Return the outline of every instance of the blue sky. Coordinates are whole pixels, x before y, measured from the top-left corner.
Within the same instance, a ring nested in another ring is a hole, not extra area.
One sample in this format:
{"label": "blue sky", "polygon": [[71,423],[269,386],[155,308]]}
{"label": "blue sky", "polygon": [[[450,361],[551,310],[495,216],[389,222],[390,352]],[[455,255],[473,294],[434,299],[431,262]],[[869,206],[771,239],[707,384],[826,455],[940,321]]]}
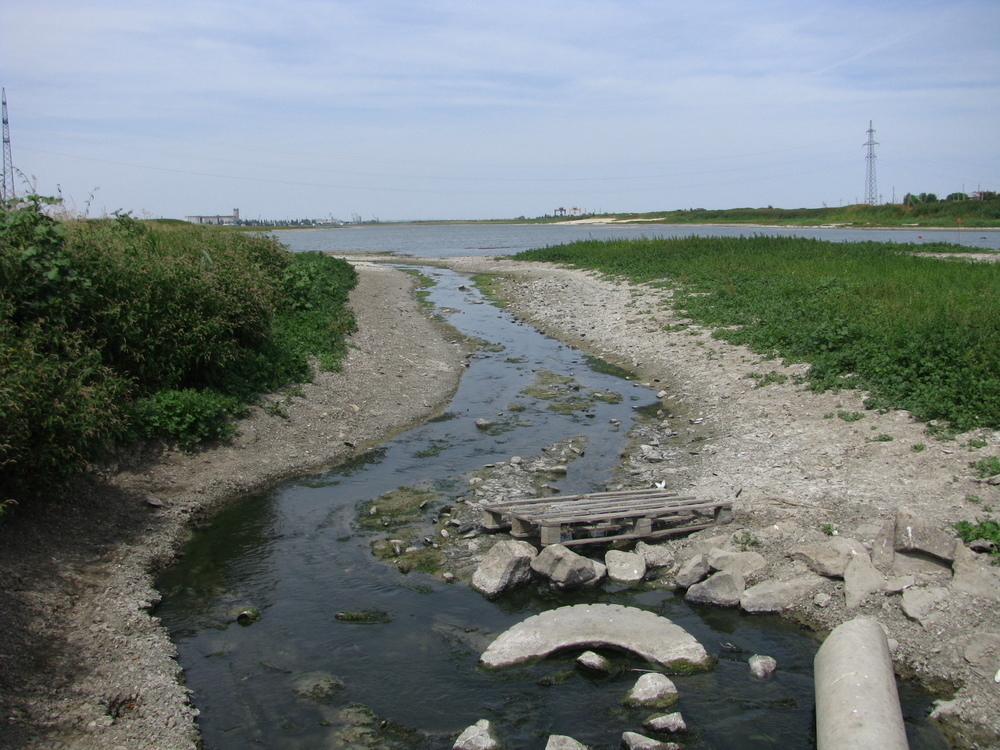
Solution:
{"label": "blue sky", "polygon": [[579,2],[442,0],[403,2],[388,0],[200,0],[118,1],[19,0],[6,4],[0,26],[0,83],[7,92],[14,163],[43,195],[61,192],[70,207],[93,215],[120,210],[156,217],[230,212],[236,206],[246,218],[478,219],[544,215],[559,206],[598,211],[648,211],[696,207],[840,205],[864,200],[866,129],[875,123],[878,188],[885,201],[906,192],[1000,191],[1000,4],[994,0],[939,2],[770,1],[706,2],[583,0]]}

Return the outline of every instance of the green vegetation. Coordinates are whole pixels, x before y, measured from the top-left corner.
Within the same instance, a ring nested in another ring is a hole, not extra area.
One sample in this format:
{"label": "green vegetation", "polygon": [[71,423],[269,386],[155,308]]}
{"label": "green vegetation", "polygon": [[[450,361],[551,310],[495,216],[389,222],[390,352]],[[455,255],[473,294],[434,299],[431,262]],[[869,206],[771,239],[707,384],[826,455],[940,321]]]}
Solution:
{"label": "green vegetation", "polygon": [[1000,458],[994,457],[988,457],[970,463],[970,467],[974,469],[977,475],[981,478],[989,478],[995,476],[1000,475]]}
{"label": "green vegetation", "polygon": [[344,349],[344,336],[355,327],[345,303],[357,276],[348,263],[316,253],[290,254],[274,238],[157,222],[154,226],[123,215],[101,220],[56,221],[46,213],[52,201],[33,196],[18,204],[0,208],[0,498],[23,497],[82,471],[114,448],[147,437],[171,437],[186,447],[232,434],[231,417],[239,415],[264,392],[311,378],[313,357],[324,368],[335,368]]}
{"label": "green vegetation", "polygon": [[[559,262],[624,276],[635,282],[649,282],[678,287],[673,307],[697,323],[717,329],[713,336],[747,346],[762,354],[812,364],[805,381],[815,390],[855,387],[871,392],[868,408],[905,408],[920,420],[943,420],[958,430],[1000,426],[1000,284],[1000,264],[971,263],[918,256],[912,251],[932,247],[877,243],[834,243],[804,238],[759,236],[739,238],[705,238],[592,240],[520,253],[517,259]],[[956,246],[937,243],[934,247],[948,252]],[[841,419],[857,418],[853,413],[843,412]]]}
{"label": "green vegetation", "polygon": [[[640,221],[644,223],[699,224],[761,224],[791,226],[813,226],[831,224],[851,226],[902,226],[957,227],[959,217],[965,227],[994,227],[1000,225],[1000,197],[995,193],[986,193],[984,200],[970,200],[959,194],[953,194],[940,201],[932,194],[923,193],[919,195],[907,195],[902,204],[867,205],[859,204],[837,207],[784,209],[771,207],[710,210],[699,208],[642,213],[600,214],[604,217],[625,221]],[[571,217],[545,217],[545,221],[564,221]]]}
{"label": "green vegetation", "polygon": [[979,540],[984,540],[995,543],[990,552],[992,560],[995,564],[1000,564],[1000,522],[994,519],[983,518],[975,523],[964,521],[955,522],[954,526],[960,539],[967,544]]}

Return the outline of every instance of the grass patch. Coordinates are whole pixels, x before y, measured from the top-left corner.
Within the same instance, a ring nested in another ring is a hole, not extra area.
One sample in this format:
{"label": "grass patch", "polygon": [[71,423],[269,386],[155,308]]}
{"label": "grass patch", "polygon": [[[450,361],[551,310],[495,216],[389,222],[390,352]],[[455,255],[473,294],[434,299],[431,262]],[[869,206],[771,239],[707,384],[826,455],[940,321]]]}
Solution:
{"label": "grass patch", "polygon": [[984,518],[974,523],[966,521],[960,521],[953,525],[960,539],[967,544],[979,540],[985,540],[989,542],[993,542],[995,546],[989,552],[993,564],[1000,564],[1000,522],[994,519]]}
{"label": "grass patch", "polygon": [[1000,458],[994,457],[989,457],[970,462],[970,466],[975,472],[978,477],[983,478],[989,478],[1000,474]]}
{"label": "grass patch", "polygon": [[[870,242],[836,243],[804,238],[759,236],[735,238],[709,237],[591,240],[519,253],[515,258],[563,263],[676,289],[673,308],[687,319],[715,330],[715,336],[765,355],[775,354],[790,362],[807,362],[811,365],[806,381],[813,390],[857,388],[870,391],[869,408],[905,408],[922,421],[942,420],[961,432],[979,427],[1000,428],[1000,307],[994,303],[1000,293],[1000,264],[972,263],[916,255],[930,246]],[[963,249],[958,246],[935,243],[938,253]]]}

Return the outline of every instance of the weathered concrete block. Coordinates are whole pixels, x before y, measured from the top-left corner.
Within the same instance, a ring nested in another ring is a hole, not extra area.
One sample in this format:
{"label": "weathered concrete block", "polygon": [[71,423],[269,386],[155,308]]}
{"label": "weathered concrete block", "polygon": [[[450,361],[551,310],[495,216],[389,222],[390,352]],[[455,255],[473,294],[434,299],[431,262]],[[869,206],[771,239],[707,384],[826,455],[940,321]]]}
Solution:
{"label": "weathered concrete block", "polygon": [[808,575],[785,581],[769,580],[747,588],[740,597],[740,606],[745,612],[754,613],[778,612],[790,607],[797,601],[809,595],[826,580],[818,575]]}
{"label": "weathered concrete block", "polygon": [[886,584],[886,577],[873,566],[867,553],[863,552],[854,556],[849,563],[844,573],[846,606],[849,610],[857,608],[872,594],[883,590]]}
{"label": "weathered concrete block", "polygon": [[642,556],[648,569],[671,567],[674,563],[674,555],[670,548],[664,544],[650,544],[644,541],[639,541],[634,548],[634,552]]}
{"label": "weathered concrete block", "polygon": [[912,587],[905,590],[902,595],[902,609],[906,616],[922,624],[932,622],[934,613],[939,610],[939,605],[949,597],[948,588],[929,586],[927,587]]}
{"label": "weathered concrete block", "polygon": [[527,582],[532,578],[531,561],[538,553],[534,546],[524,541],[510,540],[503,540],[496,543],[484,557],[473,576],[471,586],[488,597],[497,596],[507,589]]}
{"label": "weathered concrete block", "polygon": [[501,634],[484,652],[480,660],[486,666],[501,667],[545,656],[555,651],[571,647],[590,648],[611,647],[633,652],[672,671],[686,672],[710,669],[713,664],[711,658],[694,637],[668,619],[645,610],[609,604],[593,604],[561,607],[532,616]]}
{"label": "weathered concrete block", "polygon": [[908,509],[900,508],[896,515],[894,549],[898,552],[918,552],[931,555],[949,562],[954,561],[955,549],[955,538],[953,534],[946,533],[921,516]]}
{"label": "weathered concrete block", "polygon": [[757,552],[736,552],[716,548],[708,552],[707,562],[711,570],[722,572],[733,572],[745,577],[767,566],[767,560]]}
{"label": "weathered concrete block", "polygon": [[842,578],[850,560],[855,554],[867,552],[862,543],[852,539],[843,537],[833,537],[828,540],[806,544],[792,550],[789,556],[793,559],[802,561],[813,571],[824,576]]}
{"label": "weathered concrete block", "polygon": [[646,563],[642,556],[634,552],[628,552],[617,550],[609,550],[605,556],[605,564],[608,576],[611,580],[622,583],[636,583],[644,579],[646,572]]}
{"label": "weathered concrete block", "polygon": [[551,580],[557,587],[567,589],[598,583],[606,574],[606,566],[576,553],[561,544],[554,544],[546,547],[535,557],[531,560],[530,565],[535,572]]}
{"label": "weathered concrete block", "polygon": [[739,605],[741,597],[745,589],[745,581],[738,573],[719,572],[712,575],[703,582],[691,586],[685,596],[685,600],[690,602],[734,607]]}

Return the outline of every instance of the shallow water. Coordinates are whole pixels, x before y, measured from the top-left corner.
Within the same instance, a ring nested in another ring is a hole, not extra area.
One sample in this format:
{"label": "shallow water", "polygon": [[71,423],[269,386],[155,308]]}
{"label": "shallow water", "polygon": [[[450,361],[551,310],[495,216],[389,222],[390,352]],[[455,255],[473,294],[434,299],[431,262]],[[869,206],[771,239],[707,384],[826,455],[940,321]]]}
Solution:
{"label": "shallow water", "polygon": [[[720,661],[713,672],[675,678],[681,697],[678,706],[691,730],[682,741],[690,748],[798,748],[814,746],[812,660],[819,643],[812,635],[774,617],[752,617],[719,608],[688,606],[682,598],[661,590],[627,589],[611,584],[585,593],[557,594],[538,584],[491,603],[463,583],[448,583],[418,572],[405,574],[372,556],[369,537],[352,524],[359,505],[401,486],[430,486],[448,503],[467,491],[467,473],[494,461],[533,454],[563,437],[586,436],[586,455],[571,462],[558,488],[566,493],[602,490],[616,462],[637,409],[656,402],[652,392],[634,383],[590,368],[580,353],[534,331],[483,300],[466,278],[449,271],[422,269],[436,281],[429,298],[457,329],[490,343],[474,358],[444,417],[411,430],[344,466],[289,482],[271,492],[253,495],[228,507],[193,537],[181,562],[164,574],[159,584],[165,598],[158,611],[176,644],[209,749],[368,747],[356,737],[360,703],[387,725],[374,747],[451,749],[454,734],[484,717],[497,723],[508,748],[541,749],[549,733],[568,734],[595,749],[618,748],[622,731],[639,731],[648,711],[622,708],[619,700],[648,665],[626,654],[612,654],[620,671],[611,677],[592,678],[575,670],[572,653],[523,667],[491,671],[478,667],[478,656],[494,636],[530,615],[557,606],[594,601],[619,603],[656,611],[687,629]],[[621,404],[592,399],[582,411],[553,412],[546,401],[523,393],[542,370],[574,378],[582,394],[611,390],[622,394]],[[775,656],[780,668],[774,679],[759,681],[750,676],[746,661],[754,652]],[[296,694],[303,680],[340,680],[344,689],[306,698]],[[914,748],[945,747],[928,726],[909,721]],[[338,611],[384,611],[387,621],[362,624],[335,620]],[[924,717],[930,699],[905,685],[907,712]],[[263,618],[247,627],[236,623],[236,615],[246,607],[258,608]],[[504,427],[486,432],[475,427],[478,416]]]}

